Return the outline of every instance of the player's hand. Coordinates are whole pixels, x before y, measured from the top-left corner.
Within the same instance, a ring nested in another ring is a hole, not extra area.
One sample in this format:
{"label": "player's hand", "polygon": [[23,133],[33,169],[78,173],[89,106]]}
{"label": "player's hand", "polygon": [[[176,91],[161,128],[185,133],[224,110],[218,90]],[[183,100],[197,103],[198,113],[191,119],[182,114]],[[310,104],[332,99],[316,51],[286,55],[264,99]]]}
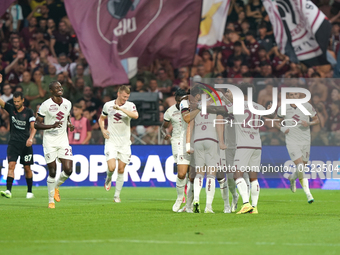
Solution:
{"label": "player's hand", "polygon": [[68,123],[68,128],[69,128],[71,132],[73,132],[75,127],[73,127],[75,126],[70,123]]}
{"label": "player's hand", "polygon": [[227,147],[223,142],[221,143],[220,141],[219,146],[221,150],[223,150],[227,149]]}
{"label": "player's hand", "polygon": [[53,124],[53,128],[58,128],[62,127],[62,122],[61,121],[57,121]]}
{"label": "player's hand", "polygon": [[115,110],[120,110],[120,107],[119,106],[115,104],[113,107]]}
{"label": "player's hand", "polygon": [[33,143],[33,139],[28,139],[26,142],[26,147],[31,147]]}
{"label": "player's hand", "polygon": [[17,54],[17,58],[20,59],[24,58],[25,57],[25,53],[24,52],[19,50]]}
{"label": "player's hand", "polygon": [[102,132],[105,139],[109,139],[109,135],[110,135],[109,131],[105,130],[103,131]]}
{"label": "player's hand", "polygon": [[164,138],[164,140],[168,140],[171,139],[171,135],[167,134]]}
{"label": "player's hand", "polygon": [[303,120],[302,119],[301,124],[303,127],[309,127],[309,123]]}
{"label": "player's hand", "polygon": [[271,103],[267,106],[267,110],[271,109],[272,105],[272,103]]}

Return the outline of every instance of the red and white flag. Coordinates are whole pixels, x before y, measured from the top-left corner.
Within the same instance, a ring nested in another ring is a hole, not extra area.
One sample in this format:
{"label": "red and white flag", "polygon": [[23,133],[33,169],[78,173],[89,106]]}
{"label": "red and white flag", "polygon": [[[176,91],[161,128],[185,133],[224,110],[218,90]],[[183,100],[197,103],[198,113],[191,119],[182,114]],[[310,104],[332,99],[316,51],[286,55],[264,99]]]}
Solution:
{"label": "red and white flag", "polygon": [[192,64],[195,52],[199,28],[202,0],[86,0],[73,0],[66,0],[65,4],[68,16],[77,35],[82,50],[90,66],[95,86],[105,87],[112,85],[128,83],[128,77],[120,60],[138,57],[139,64],[147,65],[157,58],[163,58],[170,59],[175,68]]}
{"label": "red and white flag", "polygon": [[326,53],[330,30],[330,24],[326,17],[311,1],[305,0],[262,0],[264,6],[268,14],[273,27],[273,29],[277,45],[282,53],[287,53],[287,49],[291,49],[298,60],[308,65],[309,66],[327,64]]}

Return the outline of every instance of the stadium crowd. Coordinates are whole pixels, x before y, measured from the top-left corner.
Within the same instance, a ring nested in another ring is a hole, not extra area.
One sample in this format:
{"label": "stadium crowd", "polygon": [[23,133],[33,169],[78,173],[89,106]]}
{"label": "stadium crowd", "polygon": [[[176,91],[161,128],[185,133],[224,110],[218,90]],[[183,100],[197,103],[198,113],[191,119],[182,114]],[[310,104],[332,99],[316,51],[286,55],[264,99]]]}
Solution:
{"label": "stadium crowd", "polygon": [[[151,66],[138,66],[138,72],[130,81],[131,92],[154,92],[159,94],[160,121],[162,122],[165,110],[175,103],[174,94],[177,88],[190,90],[190,78],[197,80],[212,78],[217,83],[230,82],[230,79],[246,79],[252,81],[256,87],[255,101],[266,107],[272,100],[272,87],[293,86],[305,87],[313,93],[311,101],[320,118],[320,125],[312,127],[312,145],[340,145],[340,80],[329,78],[340,78],[340,39],[340,1],[334,0],[331,6],[327,0],[313,1],[326,15],[332,24],[332,33],[329,42],[328,55],[329,65],[307,67],[300,63],[295,63],[278,51],[269,19],[260,0],[249,0],[247,4],[241,0],[232,0],[222,42],[209,48],[200,48],[195,56],[193,66],[174,69],[169,61],[164,59],[155,60]],[[102,144],[104,141],[97,121],[104,103],[116,98],[118,86],[102,87],[94,87],[89,66],[79,46],[76,35],[67,16],[63,0],[20,0],[14,2],[4,15],[0,19],[0,72],[4,78],[0,88],[1,98],[5,101],[11,101],[14,91],[20,91],[24,93],[26,105],[36,112],[40,104],[50,96],[48,86],[52,80],[58,80],[64,88],[64,96],[72,102],[74,119],[78,121],[80,129],[86,127],[87,137],[82,141],[70,141],[71,144],[79,143]],[[159,138],[159,126],[138,126],[132,128],[132,142],[147,144],[168,143]],[[264,126],[261,130],[264,145],[284,145],[284,135],[276,129]],[[7,144],[9,137],[9,121],[7,112],[0,108],[0,144]],[[37,132],[34,143],[38,144],[42,143],[42,134]],[[292,78],[288,83],[286,78]]]}

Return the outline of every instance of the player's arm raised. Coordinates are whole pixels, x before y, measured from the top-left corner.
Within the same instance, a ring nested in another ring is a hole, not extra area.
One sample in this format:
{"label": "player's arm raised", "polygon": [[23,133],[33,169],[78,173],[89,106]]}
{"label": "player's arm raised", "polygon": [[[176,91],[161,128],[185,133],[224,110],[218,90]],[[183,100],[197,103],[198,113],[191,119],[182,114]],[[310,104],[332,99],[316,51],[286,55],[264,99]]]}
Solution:
{"label": "player's arm raised", "polygon": [[130,110],[124,109],[122,108],[117,105],[115,105],[112,107],[116,110],[119,110],[123,112],[131,118],[134,119],[138,119],[139,115],[137,111],[138,110],[132,111],[128,111]]}
{"label": "player's arm raised", "polygon": [[109,139],[109,135],[110,135],[109,131],[105,129],[105,119],[108,117],[102,114],[98,120],[98,123],[100,127],[102,133],[105,139]]}

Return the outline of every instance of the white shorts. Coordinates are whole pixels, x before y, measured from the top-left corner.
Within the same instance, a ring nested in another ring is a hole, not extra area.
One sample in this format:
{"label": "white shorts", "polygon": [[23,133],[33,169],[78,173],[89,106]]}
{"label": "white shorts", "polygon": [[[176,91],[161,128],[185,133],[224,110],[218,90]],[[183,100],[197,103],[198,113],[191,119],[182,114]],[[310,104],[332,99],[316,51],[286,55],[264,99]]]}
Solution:
{"label": "white shorts", "polygon": [[176,140],[172,140],[171,142],[172,154],[174,159],[174,163],[177,163],[178,153],[178,149],[180,142],[179,143],[178,139]]}
{"label": "white shorts", "polygon": [[186,144],[184,143],[182,144],[179,140],[178,145],[178,152],[177,161],[177,165],[190,165],[191,157],[191,155],[186,152]]}
{"label": "white shorts", "polygon": [[60,163],[60,159],[62,159],[73,160],[72,147],[68,145],[64,146],[47,146],[43,147],[45,159],[46,163],[48,164],[55,161],[57,158]]}
{"label": "white shorts", "polygon": [[259,172],[260,170],[261,156],[262,150],[260,149],[247,149],[241,148],[243,149],[237,149],[235,154],[234,163],[236,170],[239,170],[243,172],[248,172],[250,171],[255,172]]}
{"label": "white shorts", "polygon": [[310,154],[310,144],[297,144],[291,145],[287,144],[287,146],[286,146],[290,157],[292,161],[294,161],[302,157],[302,160],[308,162]]}
{"label": "white shorts", "polygon": [[220,153],[218,145],[219,144],[214,141],[208,140],[202,140],[204,141],[199,141],[194,143],[194,152],[195,162],[196,166],[211,166],[215,167],[219,165],[220,159]]}
{"label": "white shorts", "polygon": [[124,163],[128,165],[130,163],[131,155],[131,147],[130,145],[121,147],[116,147],[113,143],[107,142],[105,144],[104,152],[106,157],[106,161],[107,161],[111,159],[121,160]]}

